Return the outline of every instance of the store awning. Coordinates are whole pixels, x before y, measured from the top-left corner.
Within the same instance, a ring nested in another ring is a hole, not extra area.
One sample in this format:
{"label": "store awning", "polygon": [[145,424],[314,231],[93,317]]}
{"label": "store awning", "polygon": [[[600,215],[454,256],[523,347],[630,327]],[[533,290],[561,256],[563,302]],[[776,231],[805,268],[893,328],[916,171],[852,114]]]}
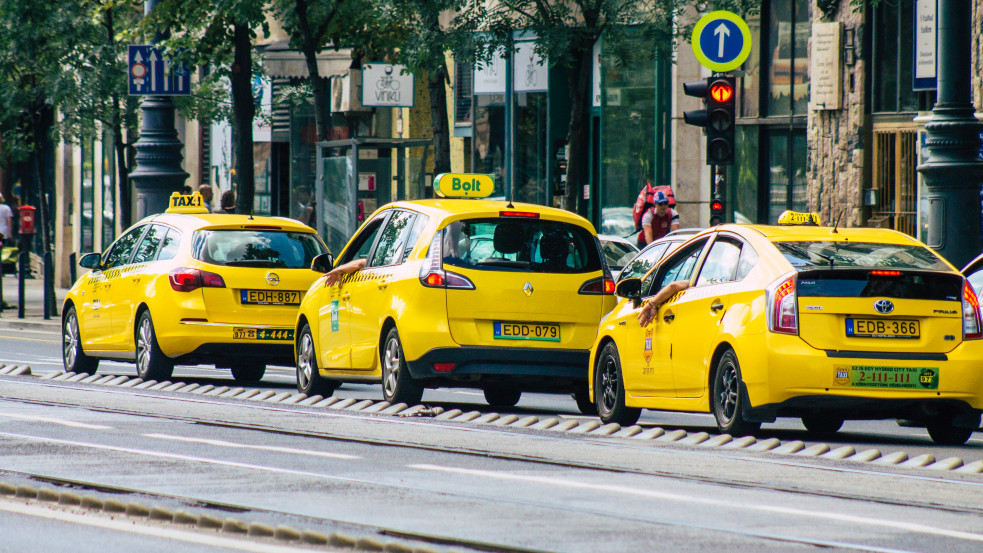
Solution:
{"label": "store awning", "polygon": [[[300,51],[290,49],[286,42],[280,42],[269,45],[263,49],[263,66],[268,76],[272,78],[305,78],[309,77],[306,60]],[[351,49],[346,48],[338,50],[330,48],[321,52],[317,57],[318,69],[321,77],[330,77],[344,75],[348,72],[351,62]]]}

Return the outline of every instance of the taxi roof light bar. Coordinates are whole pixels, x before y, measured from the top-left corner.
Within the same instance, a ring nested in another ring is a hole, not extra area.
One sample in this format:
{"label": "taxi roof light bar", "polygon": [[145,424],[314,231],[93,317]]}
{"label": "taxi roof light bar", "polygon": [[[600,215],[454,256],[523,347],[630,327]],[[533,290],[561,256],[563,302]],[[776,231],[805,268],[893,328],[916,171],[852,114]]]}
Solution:
{"label": "taxi roof light bar", "polygon": [[168,207],[164,213],[201,214],[208,214],[209,212],[200,193],[196,192],[189,195],[183,195],[178,192],[174,192],[169,198]]}
{"label": "taxi roof light bar", "polygon": [[981,313],[979,301],[972,287],[968,281],[964,280],[963,295],[962,301],[963,309],[963,331],[965,340],[973,340],[983,338],[983,317]]}
{"label": "taxi roof light bar", "polygon": [[434,179],[433,188],[435,196],[443,198],[488,198],[494,191],[495,183],[492,175],[482,174],[469,174],[441,173]]}
{"label": "taxi roof light bar", "polygon": [[777,220],[777,224],[781,226],[794,226],[798,225],[805,226],[820,226],[820,221],[818,213],[812,212],[808,213],[804,212],[797,212],[790,210],[786,210],[780,214]]}

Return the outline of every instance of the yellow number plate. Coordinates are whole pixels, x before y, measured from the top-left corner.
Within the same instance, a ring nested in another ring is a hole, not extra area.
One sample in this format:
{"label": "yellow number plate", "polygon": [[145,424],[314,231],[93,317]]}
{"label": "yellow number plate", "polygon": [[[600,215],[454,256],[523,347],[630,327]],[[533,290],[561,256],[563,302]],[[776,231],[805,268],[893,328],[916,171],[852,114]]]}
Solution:
{"label": "yellow number plate", "polygon": [[299,305],[300,301],[300,292],[296,291],[280,291],[258,290],[241,290],[241,303],[246,304],[277,305]]}
{"label": "yellow number plate", "polygon": [[494,322],[494,339],[552,341],[558,342],[561,340],[560,335],[560,326],[556,324],[539,324],[504,322]]}
{"label": "yellow number plate", "polygon": [[240,340],[275,341],[292,341],[294,337],[294,330],[289,328],[283,329],[264,329],[233,327],[233,339]]}
{"label": "yellow number plate", "polygon": [[920,338],[920,322],[913,320],[875,319],[846,318],[846,335],[850,337],[891,338]]}

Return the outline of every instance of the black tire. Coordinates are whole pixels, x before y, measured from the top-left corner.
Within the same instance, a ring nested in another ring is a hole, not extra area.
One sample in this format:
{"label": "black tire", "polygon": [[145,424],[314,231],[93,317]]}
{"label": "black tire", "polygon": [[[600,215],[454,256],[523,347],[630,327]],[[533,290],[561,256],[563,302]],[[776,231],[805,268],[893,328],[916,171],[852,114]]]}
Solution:
{"label": "black tire", "polygon": [[261,381],[265,374],[266,364],[254,361],[236,361],[231,368],[231,372],[235,381],[243,383],[253,383]]}
{"label": "black tire", "polygon": [[318,368],[312,333],[309,325],[305,324],[301,330],[297,341],[296,352],[297,390],[309,396],[320,395],[324,397],[332,396],[339,383],[335,381],[321,377]]}
{"label": "black tire", "polygon": [[808,415],[801,418],[803,424],[809,432],[819,434],[833,434],[840,430],[844,422],[843,419],[818,415]]}
{"label": "black tire", "polygon": [[484,389],[484,396],[488,404],[493,407],[506,408],[513,407],[520,401],[522,391],[502,386],[489,386]]}
{"label": "black tire", "polygon": [[380,359],[382,367],[382,385],[384,399],[392,404],[403,403],[410,405],[418,404],[422,398],[423,392],[423,386],[412,378],[407,367],[397,329],[393,327],[388,333],[384,342],[384,346],[380,353]]}
{"label": "black tire", "polygon": [[598,415],[597,407],[590,399],[588,386],[586,381],[575,385],[575,390],[572,395],[581,414],[585,415],[594,416]]}
{"label": "black tire", "polygon": [[97,371],[99,359],[87,356],[84,352],[81,342],[79,325],[76,311],[73,305],[65,311],[63,319],[63,364],[66,372],[84,373],[93,374]]}
{"label": "black tire", "polygon": [[929,435],[936,444],[943,445],[961,445],[966,443],[974,431],[972,428],[965,428],[953,426],[951,417],[947,416],[939,416],[927,421],[926,427]]}
{"label": "black tire", "polygon": [[740,384],[742,382],[739,362],[733,350],[727,350],[721,357],[717,366],[712,387],[711,406],[720,432],[735,435],[744,435],[754,433],[760,429],[761,422],[749,422],[744,420],[742,413],[747,400]]}
{"label": "black tire", "polygon": [[173,373],[174,363],[170,358],[163,354],[158,344],[151,316],[149,310],[143,312],[138,320],[135,339],[136,345],[136,365],[138,376],[144,380],[154,380],[161,381],[169,379]]}
{"label": "black tire", "polygon": [[617,423],[622,426],[629,426],[637,423],[642,409],[626,407],[625,402],[625,394],[619,353],[614,343],[610,342],[602,350],[595,369],[595,402],[597,414],[604,423]]}

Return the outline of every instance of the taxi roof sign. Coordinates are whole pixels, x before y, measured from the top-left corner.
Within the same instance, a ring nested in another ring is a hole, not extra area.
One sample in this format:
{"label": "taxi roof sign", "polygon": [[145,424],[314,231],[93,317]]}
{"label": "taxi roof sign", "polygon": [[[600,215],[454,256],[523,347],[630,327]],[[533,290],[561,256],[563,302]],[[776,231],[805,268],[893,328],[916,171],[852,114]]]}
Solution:
{"label": "taxi roof sign", "polygon": [[178,192],[173,192],[169,199],[168,208],[165,212],[170,213],[197,214],[207,214],[209,212],[200,193],[196,192],[190,195],[183,195]]}
{"label": "taxi roof sign", "polygon": [[785,210],[779,217],[777,221],[777,225],[785,225],[790,226],[794,225],[817,226],[821,225],[818,213],[813,212],[809,213],[790,211],[792,210]]}
{"label": "taxi roof sign", "polygon": [[495,181],[491,175],[483,174],[464,174],[444,173],[438,175],[435,179],[433,185],[435,195],[444,198],[487,198],[493,194]]}

